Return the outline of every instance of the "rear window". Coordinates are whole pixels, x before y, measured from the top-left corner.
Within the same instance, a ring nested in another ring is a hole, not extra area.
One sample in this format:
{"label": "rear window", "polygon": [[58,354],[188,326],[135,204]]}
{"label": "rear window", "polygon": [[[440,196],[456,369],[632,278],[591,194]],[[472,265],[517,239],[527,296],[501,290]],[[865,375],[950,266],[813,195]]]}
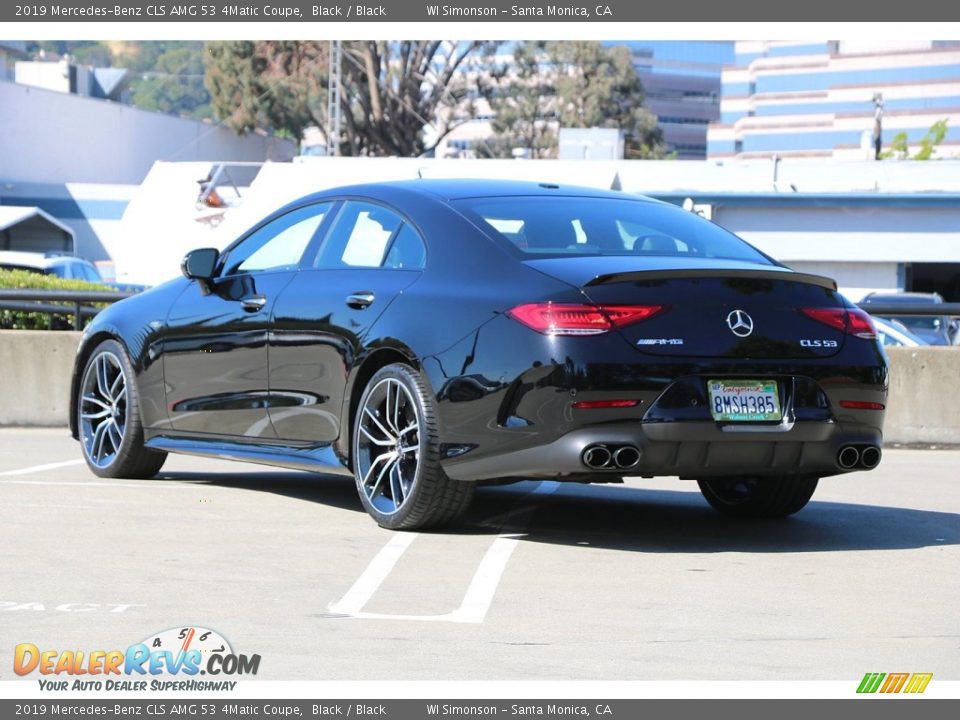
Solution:
{"label": "rear window", "polygon": [[525,197],[470,198],[453,201],[455,207],[494,237],[529,258],[576,256],[667,256],[733,259],[771,264],[768,259],[741,239],[696,215],[673,206],[627,199],[529,196]]}

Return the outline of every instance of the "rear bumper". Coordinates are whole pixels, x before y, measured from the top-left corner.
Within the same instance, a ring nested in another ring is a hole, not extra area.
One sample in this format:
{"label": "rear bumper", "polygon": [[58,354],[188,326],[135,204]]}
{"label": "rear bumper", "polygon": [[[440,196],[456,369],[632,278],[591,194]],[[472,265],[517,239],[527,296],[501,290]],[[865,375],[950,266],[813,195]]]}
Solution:
{"label": "rear bumper", "polygon": [[[598,482],[611,481],[623,476],[675,476],[697,478],[743,475],[774,476],[802,474],[821,477],[848,472],[837,464],[837,453],[846,445],[880,445],[883,437],[877,428],[861,425],[843,425],[837,422],[797,423],[787,430],[755,429],[719,425],[711,422],[684,422],[606,424],[576,429],[544,445],[475,458],[466,457],[444,463],[447,474],[455,480],[472,481],[518,477],[551,478]],[[639,463],[627,469],[613,468],[606,470],[591,469],[583,461],[584,450],[596,444],[611,446],[634,446],[640,450]]]}

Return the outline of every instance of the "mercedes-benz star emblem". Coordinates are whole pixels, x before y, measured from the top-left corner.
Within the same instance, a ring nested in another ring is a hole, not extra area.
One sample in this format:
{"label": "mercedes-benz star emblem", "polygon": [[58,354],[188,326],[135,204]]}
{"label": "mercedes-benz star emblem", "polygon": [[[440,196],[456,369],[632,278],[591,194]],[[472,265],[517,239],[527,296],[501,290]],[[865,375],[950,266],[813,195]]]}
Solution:
{"label": "mercedes-benz star emblem", "polygon": [[753,319],[743,310],[737,309],[730,312],[726,319],[727,324],[732,333],[739,337],[744,338],[748,336],[752,333],[754,326]]}

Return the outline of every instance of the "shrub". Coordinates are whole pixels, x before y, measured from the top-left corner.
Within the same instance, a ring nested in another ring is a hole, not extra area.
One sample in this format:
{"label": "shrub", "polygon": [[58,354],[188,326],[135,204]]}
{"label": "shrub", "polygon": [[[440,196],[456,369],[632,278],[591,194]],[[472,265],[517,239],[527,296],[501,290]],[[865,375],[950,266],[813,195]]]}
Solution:
{"label": "shrub", "polygon": [[[56,276],[21,270],[8,270],[0,269],[0,289],[38,289],[92,291],[111,291],[115,289],[106,285],[78,280],[67,280]],[[74,329],[74,304],[53,303],[64,307],[63,313],[50,314],[41,312],[30,312],[0,309],[0,329],[48,329],[69,330]],[[93,307],[104,308],[106,304],[101,303]],[[89,322],[89,318],[85,318],[84,323]]]}

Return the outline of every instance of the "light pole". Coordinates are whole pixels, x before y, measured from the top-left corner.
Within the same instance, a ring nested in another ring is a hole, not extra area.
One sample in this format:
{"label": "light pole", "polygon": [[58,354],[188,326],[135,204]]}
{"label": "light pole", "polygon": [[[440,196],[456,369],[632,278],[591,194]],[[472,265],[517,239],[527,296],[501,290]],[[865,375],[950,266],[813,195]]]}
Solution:
{"label": "light pole", "polygon": [[882,145],[882,123],[884,103],[882,92],[876,92],[873,96],[873,102],[875,107],[873,137],[875,160],[880,160]]}

